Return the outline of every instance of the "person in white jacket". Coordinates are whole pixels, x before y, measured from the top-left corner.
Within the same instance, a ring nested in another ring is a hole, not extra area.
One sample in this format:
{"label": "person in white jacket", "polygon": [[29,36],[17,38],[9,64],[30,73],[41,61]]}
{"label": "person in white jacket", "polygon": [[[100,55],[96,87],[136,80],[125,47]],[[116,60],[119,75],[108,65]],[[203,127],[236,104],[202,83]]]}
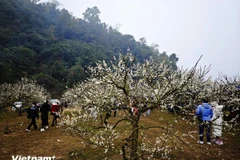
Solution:
{"label": "person in white jacket", "polygon": [[223,110],[223,105],[218,105],[218,103],[216,102],[212,102],[211,104],[213,108],[212,126],[212,133],[213,137],[216,137],[213,140],[213,142],[219,145],[222,145],[223,143],[222,139],[221,141],[222,133],[222,127],[223,119],[223,115],[222,108]]}

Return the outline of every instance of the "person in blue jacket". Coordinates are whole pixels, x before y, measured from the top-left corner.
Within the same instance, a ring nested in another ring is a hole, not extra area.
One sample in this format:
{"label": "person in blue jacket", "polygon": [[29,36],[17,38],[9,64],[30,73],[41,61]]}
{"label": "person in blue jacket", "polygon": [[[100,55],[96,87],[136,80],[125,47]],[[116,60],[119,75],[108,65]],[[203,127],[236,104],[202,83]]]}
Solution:
{"label": "person in blue jacket", "polygon": [[213,112],[212,107],[208,102],[208,100],[207,98],[203,98],[203,103],[198,106],[196,110],[196,114],[199,118],[200,116],[199,127],[199,139],[198,143],[202,144],[204,143],[203,139],[204,135],[204,128],[206,128],[206,134],[207,140],[207,144],[211,144],[211,133],[210,135],[211,127],[211,120],[213,116]]}

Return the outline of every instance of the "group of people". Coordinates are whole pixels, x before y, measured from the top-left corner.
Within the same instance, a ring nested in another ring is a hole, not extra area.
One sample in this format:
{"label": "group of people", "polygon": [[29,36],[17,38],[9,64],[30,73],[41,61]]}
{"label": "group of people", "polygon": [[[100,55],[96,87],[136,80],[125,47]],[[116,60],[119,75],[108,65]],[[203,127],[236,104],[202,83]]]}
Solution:
{"label": "group of people", "polygon": [[204,98],[202,104],[199,105],[196,110],[196,114],[198,118],[199,122],[199,139],[198,143],[203,144],[204,144],[204,129],[206,129],[206,134],[207,144],[211,144],[211,125],[212,127],[212,134],[214,138],[213,137],[212,142],[222,146],[223,142],[221,139],[222,133],[222,127],[223,117],[222,110],[223,106],[222,105],[218,105],[217,102],[214,102],[210,104],[209,103],[207,98]]}
{"label": "group of people", "polygon": [[[49,113],[50,111],[52,116],[53,114],[52,126],[56,125],[57,123],[57,118],[59,118],[59,114],[60,108],[59,103],[53,103],[50,105],[48,100],[44,100],[46,101],[41,105],[40,109],[41,115],[41,120],[42,122],[40,131],[46,131],[44,130],[48,129],[49,124],[48,121]],[[31,106],[27,109],[28,117],[29,120],[30,118],[30,123],[28,127],[26,128],[26,132],[29,132],[32,126],[34,126],[34,129],[38,129],[38,127],[36,123],[36,119],[39,119],[39,108],[36,103],[37,102],[33,102]]]}
{"label": "group of people", "polygon": [[[214,138],[212,141],[213,142],[222,146],[223,142],[221,139],[222,133],[222,123],[223,119],[222,110],[223,106],[222,105],[218,105],[216,101],[210,104],[206,98],[204,98],[201,104],[197,107],[196,112],[196,114],[199,120],[199,139],[198,143],[203,144],[204,144],[204,129],[206,130],[206,134],[207,144],[211,144],[211,125],[212,127],[212,134]],[[49,104],[48,100],[45,100],[45,101],[40,108],[42,122],[40,131],[44,131],[49,128],[48,127],[49,123],[48,122],[49,111],[53,115],[52,126],[56,125],[57,123],[57,119],[59,118],[60,114],[59,115],[60,108],[59,103],[55,103]],[[31,120],[29,125],[26,129],[27,132],[29,132],[32,125],[33,125],[35,129],[38,129],[38,126],[36,124],[36,119],[39,119],[39,108],[35,102],[33,102],[31,107],[27,108],[28,118]],[[137,109],[133,106],[132,110],[133,114],[137,114]],[[95,110],[91,111],[94,112],[94,116],[96,116]]]}

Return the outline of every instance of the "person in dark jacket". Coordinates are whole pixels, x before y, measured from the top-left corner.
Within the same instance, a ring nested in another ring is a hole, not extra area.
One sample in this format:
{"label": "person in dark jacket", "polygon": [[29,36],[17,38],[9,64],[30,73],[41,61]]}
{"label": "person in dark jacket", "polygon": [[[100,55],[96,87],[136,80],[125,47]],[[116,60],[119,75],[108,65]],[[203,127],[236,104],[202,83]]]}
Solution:
{"label": "person in dark jacket", "polygon": [[34,125],[34,128],[37,129],[38,128],[36,124],[36,118],[39,119],[38,108],[35,101],[34,103],[33,101],[31,108],[30,106],[27,110],[28,114],[28,118],[32,119],[31,120],[31,121],[28,127],[27,126],[26,132],[29,132],[32,125]]}
{"label": "person in dark jacket", "polygon": [[49,103],[48,105],[48,100],[46,100],[44,104],[43,103],[40,109],[41,114],[42,126],[42,127],[40,131],[45,131],[45,129],[48,129],[48,124],[49,126],[48,119],[49,111],[51,110],[50,107]]}
{"label": "person in dark jacket", "polygon": [[208,102],[208,100],[209,99],[205,98],[203,99],[203,103],[197,107],[196,114],[198,117],[199,115],[201,119],[199,123],[199,139],[198,143],[202,144],[204,143],[203,140],[204,128],[206,128],[206,134],[207,140],[207,144],[211,144],[210,139],[211,141],[211,134],[210,136],[211,126],[211,120],[213,116],[213,112],[212,107]]}

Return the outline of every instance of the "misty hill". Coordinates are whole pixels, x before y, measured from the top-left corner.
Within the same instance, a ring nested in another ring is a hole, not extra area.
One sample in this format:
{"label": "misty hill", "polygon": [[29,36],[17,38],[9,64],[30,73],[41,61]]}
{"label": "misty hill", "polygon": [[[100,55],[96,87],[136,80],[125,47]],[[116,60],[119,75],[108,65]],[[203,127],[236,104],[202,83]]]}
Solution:
{"label": "misty hill", "polygon": [[97,7],[88,8],[83,14],[85,19],[75,18],[65,9],[58,9],[58,1],[43,3],[39,3],[38,0],[0,0],[0,37],[1,41],[0,46],[0,84],[5,82],[9,83],[13,83],[25,76],[29,78],[37,79],[37,83],[42,84],[55,96],[60,95],[66,86],[70,87],[75,83],[84,80],[87,76],[84,71],[86,66],[94,65],[96,61],[103,60],[110,61],[114,56],[118,56],[119,52],[125,53],[129,47],[132,53],[136,55],[137,61],[142,62],[151,56],[160,61],[164,60],[167,64],[172,61],[171,66],[175,69],[177,68],[176,63],[178,60],[175,53],[169,56],[165,53],[159,53],[156,45],[147,46],[145,38],[141,38],[138,42],[132,35],[125,35],[121,33],[116,29],[102,22],[99,18],[100,12]]}

